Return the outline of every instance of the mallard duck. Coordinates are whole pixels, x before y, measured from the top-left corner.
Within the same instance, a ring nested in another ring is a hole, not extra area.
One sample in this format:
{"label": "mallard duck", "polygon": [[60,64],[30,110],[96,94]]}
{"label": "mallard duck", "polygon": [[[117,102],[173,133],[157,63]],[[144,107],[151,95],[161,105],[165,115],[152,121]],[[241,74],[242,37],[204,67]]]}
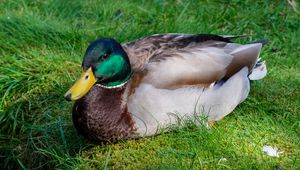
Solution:
{"label": "mallard duck", "polygon": [[262,79],[266,74],[266,66],[264,62],[259,62],[259,55],[264,41],[260,41],[243,45],[231,42],[236,36],[223,36],[207,34],[160,34],[146,37],[122,45],[112,38],[105,38],[97,39],[89,45],[85,53],[82,64],[83,73],[80,78],[64,96],[69,101],[75,101],[72,113],[73,123],[77,130],[85,137],[94,141],[110,141],[120,139],[144,137],[157,134],[168,127],[177,123],[179,119],[187,119],[192,117],[196,114],[206,117],[208,121],[218,121],[233,111],[236,106],[247,98],[250,88],[250,80]]}

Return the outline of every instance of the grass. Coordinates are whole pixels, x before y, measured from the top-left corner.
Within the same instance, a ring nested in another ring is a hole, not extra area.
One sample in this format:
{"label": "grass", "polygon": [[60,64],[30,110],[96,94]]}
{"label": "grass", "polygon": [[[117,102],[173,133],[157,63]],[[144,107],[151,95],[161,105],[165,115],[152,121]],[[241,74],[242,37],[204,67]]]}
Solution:
{"label": "grass", "polygon": [[[109,1],[51,0],[47,1],[37,0],[3,0],[0,5],[0,147],[0,169],[44,169],[48,168],[67,169],[207,169],[300,169],[300,43],[299,39],[300,25],[299,4],[292,6],[286,1],[275,0],[271,1],[259,0],[254,2],[249,0],[219,1],[162,1],[158,0],[148,1]],[[209,129],[189,124],[172,132],[137,140],[128,140],[110,144],[96,145],[90,143],[77,134],[72,124],[70,112],[72,105],[63,99],[63,95],[80,73],[80,65],[85,49],[89,43],[97,37],[114,37],[122,43],[151,34],[166,32],[232,34],[251,34],[249,38],[237,40],[239,43],[261,39],[268,39],[269,43],[260,54],[267,61],[269,73],[265,80],[253,82],[250,97],[232,113]],[[277,146],[284,153],[278,158],[266,156],[260,149],[265,145]]]}

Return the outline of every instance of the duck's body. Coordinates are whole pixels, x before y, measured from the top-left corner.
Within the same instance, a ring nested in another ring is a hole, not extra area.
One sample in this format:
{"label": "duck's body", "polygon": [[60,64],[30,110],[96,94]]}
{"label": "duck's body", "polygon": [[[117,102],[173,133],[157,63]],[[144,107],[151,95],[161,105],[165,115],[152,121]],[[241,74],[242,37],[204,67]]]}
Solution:
{"label": "duck's body", "polygon": [[[214,35],[202,35],[164,34],[147,37],[121,46],[114,47],[112,51],[121,48],[126,52],[131,66],[117,76],[119,78],[111,77],[107,78],[102,76],[97,77],[100,69],[92,67],[99,67],[102,63],[94,64],[85,64],[85,61],[92,63],[97,61],[89,57],[85,57],[83,65],[85,71],[91,66],[98,80],[84,96],[76,101],[73,110],[73,119],[75,126],[79,132],[89,139],[98,141],[101,140],[110,140],[124,138],[133,138],[147,136],[157,134],[162,129],[177,123],[179,119],[190,119],[196,116],[204,115],[210,121],[215,121],[219,120],[231,112],[240,103],[247,97],[250,89],[250,84],[248,76],[256,65],[262,45],[262,43],[255,43],[244,45],[229,42],[230,38]],[[90,56],[95,55],[103,42],[95,42],[91,44],[86,53],[86,56]],[[252,79],[258,79],[264,77],[267,71],[264,64],[254,70],[259,73]],[[122,80],[115,83],[117,79]],[[124,63],[128,62],[125,58]]]}

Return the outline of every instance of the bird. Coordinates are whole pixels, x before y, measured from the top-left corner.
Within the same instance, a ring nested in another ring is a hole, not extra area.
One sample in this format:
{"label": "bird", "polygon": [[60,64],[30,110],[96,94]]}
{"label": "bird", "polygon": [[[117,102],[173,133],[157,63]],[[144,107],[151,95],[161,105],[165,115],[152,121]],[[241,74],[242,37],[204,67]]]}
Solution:
{"label": "bird", "polygon": [[243,44],[232,42],[237,38],[242,38],[243,36],[204,34],[165,33],[147,36],[127,43],[121,44],[112,38],[99,38],[90,43],[85,52],[82,63],[82,74],[72,87],[66,92],[65,97],[67,101],[75,101],[72,111],[72,117],[74,126],[81,135],[91,141],[97,142],[106,141],[115,141],[123,139],[133,139],[156,135],[181,121],[199,118],[208,122],[218,121],[230,113],[242,102],[247,98],[250,90],[250,81],[262,79],[267,75],[266,63],[259,57],[262,47],[268,42],[264,40]]}

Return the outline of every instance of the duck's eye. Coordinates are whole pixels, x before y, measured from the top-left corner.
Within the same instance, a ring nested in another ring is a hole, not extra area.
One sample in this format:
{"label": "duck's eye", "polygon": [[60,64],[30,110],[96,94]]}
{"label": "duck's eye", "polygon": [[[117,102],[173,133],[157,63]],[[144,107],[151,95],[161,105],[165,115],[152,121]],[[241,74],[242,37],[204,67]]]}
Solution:
{"label": "duck's eye", "polygon": [[103,57],[105,58],[103,59],[107,59],[110,55],[111,53],[111,50],[107,50],[106,55],[105,53]]}
{"label": "duck's eye", "polygon": [[104,61],[107,57],[108,56],[102,55],[98,58],[98,61]]}
{"label": "duck's eye", "polygon": [[110,56],[109,55],[107,52],[106,54],[104,54],[102,58],[105,59],[106,59]]}
{"label": "duck's eye", "polygon": [[105,54],[101,55],[98,59],[98,61],[102,61],[105,60],[110,56],[111,52],[109,49]]}

